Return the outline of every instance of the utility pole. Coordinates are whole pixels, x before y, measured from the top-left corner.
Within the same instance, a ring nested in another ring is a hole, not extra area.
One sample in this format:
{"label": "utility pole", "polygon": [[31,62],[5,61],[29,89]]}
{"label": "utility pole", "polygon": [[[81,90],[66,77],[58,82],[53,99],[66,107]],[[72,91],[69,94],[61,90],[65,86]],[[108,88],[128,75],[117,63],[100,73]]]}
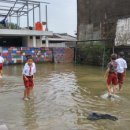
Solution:
{"label": "utility pole", "polygon": [[46,4],[46,12],[45,10],[46,14],[46,31],[48,31],[48,9]]}
{"label": "utility pole", "polygon": [[33,30],[35,27],[35,15],[34,4],[33,7]]}
{"label": "utility pole", "polygon": [[41,24],[41,6],[39,2],[39,21]]}
{"label": "utility pole", "polygon": [[26,0],[27,10],[27,27],[29,30],[29,9],[28,0]]}

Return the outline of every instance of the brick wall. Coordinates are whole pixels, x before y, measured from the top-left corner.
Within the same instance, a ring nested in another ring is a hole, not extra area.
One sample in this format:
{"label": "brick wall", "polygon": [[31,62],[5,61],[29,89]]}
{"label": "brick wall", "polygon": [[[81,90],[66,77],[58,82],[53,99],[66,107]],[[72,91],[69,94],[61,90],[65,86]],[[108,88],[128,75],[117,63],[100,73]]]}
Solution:
{"label": "brick wall", "polygon": [[69,63],[73,62],[74,58],[74,49],[72,48],[65,48],[64,53],[64,61],[65,63]]}

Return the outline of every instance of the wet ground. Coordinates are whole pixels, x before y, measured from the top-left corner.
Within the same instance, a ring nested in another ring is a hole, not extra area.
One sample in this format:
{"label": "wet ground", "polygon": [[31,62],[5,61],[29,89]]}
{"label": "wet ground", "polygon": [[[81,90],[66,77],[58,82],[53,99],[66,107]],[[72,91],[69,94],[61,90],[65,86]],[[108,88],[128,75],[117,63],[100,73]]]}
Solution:
{"label": "wet ground", "polygon": [[[124,88],[122,92],[118,94],[120,98],[113,100],[103,99],[101,96],[106,92],[106,88],[103,76],[103,72],[101,68],[97,67],[83,66],[68,65],[58,64],[37,64],[37,73],[35,77],[35,85],[34,90],[31,96],[33,98],[27,102],[22,100],[24,88],[21,73],[23,66],[19,65],[13,66],[5,66],[3,79],[0,79],[0,122],[4,123],[8,126],[9,130],[124,130],[129,130],[130,128],[130,86],[130,72],[127,73],[127,77],[125,81]],[[120,119],[117,121],[104,120],[92,121],[87,120],[88,112],[92,112],[107,113],[113,115]]]}

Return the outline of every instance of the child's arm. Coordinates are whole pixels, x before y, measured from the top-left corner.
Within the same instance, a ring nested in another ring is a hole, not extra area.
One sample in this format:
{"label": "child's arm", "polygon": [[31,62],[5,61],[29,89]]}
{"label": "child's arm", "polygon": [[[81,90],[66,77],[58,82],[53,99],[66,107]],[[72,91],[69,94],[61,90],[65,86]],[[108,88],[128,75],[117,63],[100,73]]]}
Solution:
{"label": "child's arm", "polygon": [[124,77],[126,77],[126,67],[124,70]]}
{"label": "child's arm", "polygon": [[27,81],[28,79],[25,74],[26,74],[25,71],[26,66],[24,66],[22,73],[23,76]]}
{"label": "child's arm", "polygon": [[23,74],[23,76],[27,81],[28,79],[26,76],[26,75]]}
{"label": "child's arm", "polygon": [[126,75],[127,64],[125,60],[124,69],[124,78]]}
{"label": "child's arm", "polygon": [[107,68],[107,69],[104,76],[106,78],[108,76],[110,69],[111,68]]}

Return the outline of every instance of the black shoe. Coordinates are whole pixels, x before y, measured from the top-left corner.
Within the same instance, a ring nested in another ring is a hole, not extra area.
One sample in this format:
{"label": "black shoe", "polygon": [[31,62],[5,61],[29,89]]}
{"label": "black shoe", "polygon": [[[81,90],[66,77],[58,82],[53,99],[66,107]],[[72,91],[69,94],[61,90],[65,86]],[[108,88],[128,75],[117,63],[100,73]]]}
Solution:
{"label": "black shoe", "polygon": [[112,97],[111,93],[109,96],[108,94],[108,98],[112,98]]}

